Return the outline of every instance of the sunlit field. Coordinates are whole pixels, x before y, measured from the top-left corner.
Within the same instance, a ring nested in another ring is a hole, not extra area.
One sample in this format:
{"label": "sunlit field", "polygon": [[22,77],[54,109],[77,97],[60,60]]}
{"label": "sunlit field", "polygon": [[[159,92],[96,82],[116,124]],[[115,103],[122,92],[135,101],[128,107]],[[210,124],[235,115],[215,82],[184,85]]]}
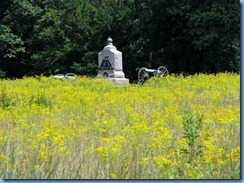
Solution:
{"label": "sunlit field", "polygon": [[144,85],[134,84],[127,86],[117,86],[105,79],[101,79],[81,77],[74,79],[56,79],[49,77],[28,78],[12,80],[0,80],[0,179],[7,179],[240,179],[240,75],[228,73],[222,73],[216,75],[172,76],[162,78],[156,77],[146,81]]}

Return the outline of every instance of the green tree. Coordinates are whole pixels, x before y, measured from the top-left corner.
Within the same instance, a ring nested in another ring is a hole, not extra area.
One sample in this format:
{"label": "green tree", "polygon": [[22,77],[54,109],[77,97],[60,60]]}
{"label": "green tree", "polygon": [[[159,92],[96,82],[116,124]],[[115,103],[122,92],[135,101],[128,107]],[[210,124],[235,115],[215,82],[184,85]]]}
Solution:
{"label": "green tree", "polygon": [[[71,67],[80,63],[80,67],[85,67],[92,62],[93,52],[88,48],[92,48],[91,39],[93,36],[93,32],[92,25],[94,22],[94,16],[96,16],[96,8],[89,3],[89,1],[82,1],[76,0],[72,1],[64,0],[55,2],[54,0],[45,1],[43,5],[45,9],[41,17],[37,22],[35,26],[35,39],[38,44],[38,48],[32,57],[34,62],[34,67],[42,73],[47,75],[59,72],[68,72],[71,70],[78,71]],[[78,73],[81,74],[85,74],[85,70],[81,69]]]}
{"label": "green tree", "polygon": [[197,72],[213,73],[227,71],[240,72],[240,2],[235,0],[226,1],[222,0],[218,1],[202,0],[198,1],[188,0],[177,1],[173,0],[116,0],[112,1],[104,0],[75,0],[71,1],[65,0],[2,0],[0,10],[0,69],[9,77],[21,77],[25,75],[48,74],[74,72],[78,74],[96,75],[97,63],[97,54],[105,45],[106,40],[110,35],[114,40],[114,44],[123,54],[123,68],[126,75],[131,80],[137,80],[138,68],[143,67],[156,68],[162,65],[166,66],[171,73],[180,73],[193,74]]}
{"label": "green tree", "polygon": [[214,73],[226,71],[230,71],[239,72],[240,60],[238,55],[240,54],[239,49],[240,44],[239,40],[240,36],[239,29],[240,31],[240,23],[239,25],[240,17],[240,3],[236,1],[223,1],[203,1],[200,3],[193,5],[194,10],[192,10],[188,15],[187,31],[187,35],[190,40],[195,53],[191,63],[194,67],[190,69],[193,72],[203,72]]}
{"label": "green tree", "polygon": [[20,77],[32,70],[30,66],[30,57],[32,50],[32,43],[33,45],[32,39],[33,25],[41,10],[31,1],[25,0],[13,0],[8,2],[3,0],[3,8],[1,12],[0,23],[0,39],[1,51],[0,56],[1,60],[0,67],[6,72],[8,77]]}

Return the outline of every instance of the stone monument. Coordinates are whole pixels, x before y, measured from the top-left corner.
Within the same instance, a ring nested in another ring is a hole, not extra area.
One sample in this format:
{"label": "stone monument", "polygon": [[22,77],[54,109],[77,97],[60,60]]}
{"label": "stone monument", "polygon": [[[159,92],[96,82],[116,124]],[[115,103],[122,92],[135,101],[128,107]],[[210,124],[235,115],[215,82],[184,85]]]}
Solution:
{"label": "stone monument", "polygon": [[114,45],[113,44],[113,40],[109,37],[106,42],[107,44],[104,48],[99,54],[98,52],[98,72],[97,77],[106,77],[110,80],[119,85],[122,84],[129,84],[129,79],[126,79],[123,71],[122,58],[122,52],[118,51]]}

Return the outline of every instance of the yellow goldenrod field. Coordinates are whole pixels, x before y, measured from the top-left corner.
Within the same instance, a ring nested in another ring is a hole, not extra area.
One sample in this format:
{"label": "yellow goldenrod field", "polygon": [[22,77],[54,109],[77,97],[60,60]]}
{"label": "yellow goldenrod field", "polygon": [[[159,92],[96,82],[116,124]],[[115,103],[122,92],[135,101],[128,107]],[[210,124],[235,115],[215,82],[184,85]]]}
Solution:
{"label": "yellow goldenrod field", "polygon": [[191,76],[173,75],[162,78],[154,77],[146,81],[144,85],[134,84],[127,86],[116,86],[108,80],[104,79],[81,77],[74,79],[55,79],[51,77],[42,77],[11,80],[0,80],[0,179],[7,179],[240,179],[240,75],[231,73],[220,73],[216,75],[206,75],[202,74]]}

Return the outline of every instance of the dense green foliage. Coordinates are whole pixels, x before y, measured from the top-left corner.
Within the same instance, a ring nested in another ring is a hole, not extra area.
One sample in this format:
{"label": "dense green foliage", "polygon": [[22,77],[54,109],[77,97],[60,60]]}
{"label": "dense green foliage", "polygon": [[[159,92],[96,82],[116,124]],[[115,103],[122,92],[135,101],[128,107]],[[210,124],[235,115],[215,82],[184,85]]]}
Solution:
{"label": "dense green foliage", "polygon": [[72,72],[84,75],[95,75],[97,67],[97,53],[104,48],[107,37],[111,36],[117,49],[123,52],[123,61],[125,76],[132,80],[137,78],[137,68],[144,67],[156,68],[161,65],[166,66],[171,73],[182,73],[191,74],[199,72],[208,73],[214,73],[226,71],[239,72],[240,68],[240,2],[236,0],[221,0],[217,1],[207,0],[184,0],[180,1],[172,0],[157,0],[151,1],[143,0],[27,0],[2,0],[0,8],[0,77],[18,77],[44,74],[45,75]]}

